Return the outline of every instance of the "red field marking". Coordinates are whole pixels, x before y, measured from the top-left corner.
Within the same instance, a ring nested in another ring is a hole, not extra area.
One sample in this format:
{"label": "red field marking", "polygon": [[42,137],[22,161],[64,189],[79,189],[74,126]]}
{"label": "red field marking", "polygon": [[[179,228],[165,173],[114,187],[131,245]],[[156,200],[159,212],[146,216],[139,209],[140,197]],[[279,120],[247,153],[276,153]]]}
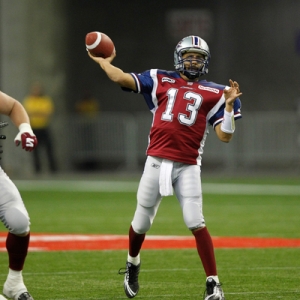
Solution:
{"label": "red field marking", "polygon": [[[93,250],[124,250],[128,249],[128,237],[123,235],[90,235],[68,234],[31,234],[29,251],[60,251]],[[270,238],[235,237],[212,237],[215,248],[280,248],[285,247],[300,248],[300,239]],[[147,236],[143,245],[143,249],[162,249],[195,248],[195,241],[193,236],[152,236]],[[0,251],[6,251],[5,245],[6,233],[0,233]]]}

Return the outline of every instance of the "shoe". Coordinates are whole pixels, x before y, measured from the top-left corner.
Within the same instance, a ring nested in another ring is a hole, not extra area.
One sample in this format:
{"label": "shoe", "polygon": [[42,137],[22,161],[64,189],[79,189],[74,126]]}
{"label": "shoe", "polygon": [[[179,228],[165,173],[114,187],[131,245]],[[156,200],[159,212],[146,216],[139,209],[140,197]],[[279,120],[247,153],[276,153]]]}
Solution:
{"label": "shoe", "polygon": [[19,300],[34,300],[32,296],[27,292],[23,293],[16,299]]}
{"label": "shoe", "polygon": [[204,300],[225,300],[224,292],[223,291],[220,283],[216,283],[214,279],[210,277],[208,277],[206,283],[206,289],[204,295]]}
{"label": "shoe", "polygon": [[122,269],[119,270],[119,274],[121,275],[125,275],[124,280],[124,289],[125,293],[128,298],[134,298],[137,294],[139,290],[138,276],[140,271],[140,264],[136,266],[131,263],[127,261],[125,271],[121,271]]}
{"label": "shoe", "polygon": [[27,289],[23,282],[19,279],[17,284],[11,284],[11,282],[10,281],[6,281],[3,288],[3,295],[9,298],[9,299],[18,300],[34,300],[27,290]]}

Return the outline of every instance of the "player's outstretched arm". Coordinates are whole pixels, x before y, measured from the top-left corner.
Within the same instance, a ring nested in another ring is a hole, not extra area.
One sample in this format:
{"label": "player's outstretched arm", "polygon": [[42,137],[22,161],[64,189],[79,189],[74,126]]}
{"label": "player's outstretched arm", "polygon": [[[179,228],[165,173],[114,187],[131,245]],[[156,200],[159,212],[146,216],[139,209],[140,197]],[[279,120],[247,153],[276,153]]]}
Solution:
{"label": "player's outstretched arm", "polygon": [[25,109],[22,104],[15,99],[4,93],[0,91],[0,113],[8,116],[11,120],[15,126],[19,128],[19,132],[14,140],[16,145],[22,144],[22,148],[28,151],[32,151],[36,147],[38,143],[30,125],[29,117]]}
{"label": "player's outstretched arm", "polygon": [[125,87],[131,89],[131,90],[136,91],[136,85],[134,80],[131,74],[123,72],[123,70],[112,65],[111,63],[115,57],[116,56],[116,52],[114,51],[110,57],[106,58],[99,57],[93,56],[89,51],[88,54],[92,60],[93,59],[94,61],[100,65],[100,66],[111,80],[116,83],[123,87]]}
{"label": "player's outstretched arm", "polygon": [[222,123],[218,124],[215,128],[215,131],[219,139],[224,142],[229,142],[232,138],[233,134],[235,130],[234,109],[234,101],[243,94],[239,90],[239,85],[236,81],[232,81],[230,78],[229,82],[230,84],[230,88],[224,90],[225,101],[225,105],[224,116]]}

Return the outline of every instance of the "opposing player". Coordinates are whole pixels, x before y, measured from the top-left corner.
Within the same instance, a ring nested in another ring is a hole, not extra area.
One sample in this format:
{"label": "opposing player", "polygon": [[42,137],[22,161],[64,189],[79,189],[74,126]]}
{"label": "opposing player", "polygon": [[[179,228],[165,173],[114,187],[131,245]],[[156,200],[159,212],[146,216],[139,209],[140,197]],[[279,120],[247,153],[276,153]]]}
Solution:
{"label": "opposing player", "polygon": [[[9,261],[9,266],[8,275],[3,288],[3,294],[7,297],[14,300],[33,300],[33,298],[29,293],[23,281],[22,272],[28,250],[30,235],[30,225],[29,216],[17,187],[16,187],[0,166],[0,219],[8,230],[6,245]],[[0,91],[0,113],[9,117],[13,124],[18,127],[19,131],[14,141],[17,146],[22,145],[23,150],[31,151],[37,146],[38,142],[31,128],[29,118],[23,106],[15,99]]]}
{"label": "opposing player", "polygon": [[205,300],[225,300],[224,294],[218,277],[213,245],[211,237],[206,226],[202,211],[202,192],[200,175],[201,159],[209,125],[213,127],[219,139],[224,142],[229,142],[235,130],[235,120],[241,117],[241,103],[239,98],[242,94],[236,81],[229,80],[230,86],[225,86],[199,79],[207,73],[210,60],[210,52],[207,43],[198,36],[189,36],[182,39],[175,48],[174,55],[175,71],[168,71],[153,69],[140,73],[125,73],[111,64],[117,53],[113,53],[111,57],[105,59],[89,55],[94,61],[98,63],[110,79],[120,85],[123,90],[142,94],[149,108],[153,114],[153,121],[151,126],[147,151],[147,158],[137,193],[137,207],[129,231],[129,250],[125,270],[124,288],[128,299],[136,296],[139,290],[138,277],[141,265],[140,258],[140,252],[146,233],[150,228],[155,217],[163,196],[172,195],[174,190],[182,210],[185,224],[192,232],[195,238],[197,249],[207,277],[206,282]]}

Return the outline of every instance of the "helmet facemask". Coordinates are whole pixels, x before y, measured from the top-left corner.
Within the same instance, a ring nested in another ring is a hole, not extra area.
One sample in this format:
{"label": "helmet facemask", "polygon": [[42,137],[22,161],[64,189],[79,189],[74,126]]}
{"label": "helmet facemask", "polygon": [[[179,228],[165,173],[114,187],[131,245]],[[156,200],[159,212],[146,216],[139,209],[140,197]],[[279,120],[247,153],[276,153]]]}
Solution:
{"label": "helmet facemask", "polygon": [[204,74],[205,74],[206,60],[207,59],[201,58],[194,58],[186,57],[188,58],[184,58],[178,62],[183,65],[183,70],[181,71],[186,77],[190,79],[194,79],[199,77]]}

